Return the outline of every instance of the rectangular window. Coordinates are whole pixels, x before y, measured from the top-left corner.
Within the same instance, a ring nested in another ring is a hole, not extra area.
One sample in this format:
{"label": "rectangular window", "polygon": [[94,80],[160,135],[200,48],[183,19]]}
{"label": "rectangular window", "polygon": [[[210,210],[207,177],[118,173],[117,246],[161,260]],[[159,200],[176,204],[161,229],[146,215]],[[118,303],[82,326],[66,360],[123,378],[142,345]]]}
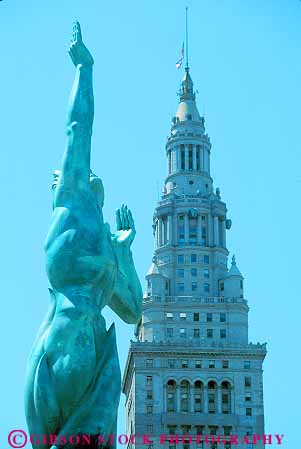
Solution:
{"label": "rectangular window", "polygon": [[181,367],[184,368],[188,368],[188,360],[182,360],[181,363]]}
{"label": "rectangular window", "polygon": [[195,426],[196,430],[196,434],[199,435],[203,435],[204,427],[204,426],[197,425]]}
{"label": "rectangular window", "polygon": [[168,362],[168,368],[175,368],[175,360],[173,359],[169,359]]}
{"label": "rectangular window", "polygon": [[191,275],[192,277],[196,277],[197,275],[197,268],[193,267],[192,269],[191,267]]}
{"label": "rectangular window", "polygon": [[246,388],[250,388],[252,383],[251,381],[251,377],[245,377],[245,381],[244,383]]}
{"label": "rectangular window", "polygon": [[208,367],[211,368],[215,368],[215,360],[209,360],[209,362]]}
{"label": "rectangular window", "polygon": [[147,405],[147,414],[152,414],[153,410],[153,406],[151,405]]}
{"label": "rectangular window", "polygon": [[207,313],[206,318],[207,322],[212,322],[213,320],[213,314],[211,313]]}
{"label": "rectangular window", "polygon": [[177,283],[177,291],[180,292],[184,292],[184,283]]}
{"label": "rectangular window", "polygon": [[197,145],[196,148],[196,169],[199,170],[200,170],[200,145]]}
{"label": "rectangular window", "polygon": [[213,329],[207,329],[207,338],[213,338]]}
{"label": "rectangular window", "polygon": [[226,338],[226,329],[220,329],[220,338]]}
{"label": "rectangular window", "polygon": [[193,153],[192,146],[190,143],[188,153],[188,158],[189,170],[192,170],[193,168]]}
{"label": "rectangular window", "polygon": [[177,258],[178,263],[180,264],[184,263],[184,255],[183,254],[179,254]]}
{"label": "rectangular window", "polygon": [[246,435],[248,436],[252,436],[253,434],[253,428],[251,427],[247,427],[246,430]]}
{"label": "rectangular window", "polygon": [[195,253],[191,254],[191,263],[196,263],[197,261],[197,254],[193,254]]}
{"label": "rectangular window", "polygon": [[167,426],[168,430],[168,434],[172,435],[176,434],[176,432],[177,426],[175,425],[169,425]]}
{"label": "rectangular window", "polygon": [[146,376],[146,384],[148,385],[152,385],[153,381],[153,376]]}
{"label": "rectangular window", "polygon": [[147,427],[147,433],[150,433],[150,435],[153,431],[153,425],[152,424],[148,424]]}
{"label": "rectangular window", "polygon": [[193,291],[197,291],[197,282],[192,282],[191,285],[191,290]]}
{"label": "rectangular window", "polygon": [[247,402],[251,402],[251,395],[249,394],[245,396],[245,401]]}
{"label": "rectangular window", "polygon": [[252,416],[252,408],[248,407],[246,409],[246,416]]}
{"label": "rectangular window", "polygon": [[251,367],[251,362],[249,361],[244,361],[244,369],[250,369]]}
{"label": "rectangular window", "polygon": [[209,264],[209,255],[204,255],[204,264]]}
{"label": "rectangular window", "polygon": [[209,270],[208,269],[204,269],[203,274],[204,274],[204,278],[207,278],[207,280],[210,276]]}
{"label": "rectangular window", "polygon": [[147,390],[147,400],[152,400],[153,398],[153,394],[152,390]]}
{"label": "rectangular window", "polygon": [[229,404],[229,396],[227,392],[226,394],[222,394],[222,404]]}
{"label": "rectangular window", "polygon": [[184,278],[184,269],[181,268],[177,270],[177,276],[180,278]]}
{"label": "rectangular window", "polygon": [[221,282],[220,285],[220,290],[223,291],[224,291],[224,282]]}
{"label": "rectangular window", "polygon": [[166,313],[166,318],[167,320],[172,321],[174,316],[173,313],[169,312]]}
{"label": "rectangular window", "polygon": [[206,246],[207,242],[207,229],[206,227],[202,227],[201,230],[201,242],[203,246]]}
{"label": "rectangular window", "polygon": [[172,338],[173,336],[173,328],[167,328],[166,331],[167,338]]}
{"label": "rectangular window", "polygon": [[149,368],[153,368],[153,359],[147,359],[146,362],[146,367]]}
{"label": "rectangular window", "polygon": [[187,336],[187,332],[186,328],[180,328],[180,337],[182,338],[186,338]]}
{"label": "rectangular window", "polygon": [[193,321],[199,321],[199,313],[193,313]]}
{"label": "rectangular window", "polygon": [[224,426],[224,435],[227,436],[231,435],[231,433],[232,427],[230,426]]}
{"label": "rectangular window", "polygon": [[216,435],[217,431],[217,426],[209,426],[209,434],[212,435]]}
{"label": "rectangular window", "polygon": [[194,338],[199,338],[200,336],[200,330],[199,329],[195,329],[193,330],[194,334]]}
{"label": "rectangular window", "polygon": [[195,218],[190,218],[189,221],[189,244],[192,245],[196,245],[197,243],[197,219]]}
{"label": "rectangular window", "polygon": [[178,244],[180,245],[184,245],[185,241],[184,221],[184,217],[183,215],[179,215],[178,218]]}
{"label": "rectangular window", "polygon": [[228,369],[229,367],[229,361],[227,360],[223,360],[222,363],[222,368],[224,369]]}
{"label": "rectangular window", "polygon": [[185,170],[185,147],[182,143],[181,148],[181,169],[184,170]]}
{"label": "rectangular window", "polygon": [[205,293],[209,293],[210,291],[210,285],[207,283],[205,283],[204,286],[204,291]]}
{"label": "rectangular window", "polygon": [[220,322],[226,322],[226,314],[224,313],[220,313]]}
{"label": "rectangular window", "polygon": [[243,282],[244,281],[240,280],[240,288],[243,289]]}
{"label": "rectangular window", "polygon": [[180,315],[180,320],[182,321],[186,321],[187,315],[185,312],[181,312]]}
{"label": "rectangular window", "polygon": [[202,368],[202,365],[201,360],[196,360],[195,363],[195,368]]}

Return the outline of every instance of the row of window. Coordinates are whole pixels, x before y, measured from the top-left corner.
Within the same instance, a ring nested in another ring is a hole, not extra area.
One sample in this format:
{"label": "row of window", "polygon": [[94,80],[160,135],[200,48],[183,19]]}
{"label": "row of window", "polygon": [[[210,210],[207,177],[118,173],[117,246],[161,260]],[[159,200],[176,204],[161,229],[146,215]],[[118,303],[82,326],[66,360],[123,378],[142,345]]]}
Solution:
{"label": "row of window", "polygon": [[[246,376],[245,378],[244,376],[244,387],[248,389],[252,387],[252,379],[250,376]],[[147,375],[146,378],[146,386],[152,386],[153,384],[153,376],[151,375]],[[212,389],[217,388],[217,385],[215,381],[209,381],[208,384],[208,389]],[[224,381],[220,384],[222,388],[229,388],[231,387],[229,383],[230,382]],[[182,367],[188,368],[188,361],[186,360],[182,360]],[[213,360],[214,361],[209,361],[209,366],[210,368],[215,367],[215,361]],[[171,380],[167,382],[169,383],[170,382],[174,383],[175,386],[176,384],[175,380]],[[203,385],[201,381],[195,381],[199,384]],[[187,382],[189,385],[189,381],[184,381]],[[227,384],[227,387],[224,386]]]}
{"label": "row of window", "polygon": [[[185,271],[183,268],[179,268],[178,270],[177,268],[177,277],[180,278],[184,278],[185,276]],[[190,270],[190,273],[191,277],[197,277],[198,275],[198,271],[196,267],[192,267]],[[202,269],[200,275],[202,274],[204,278],[208,278],[207,279],[210,277],[210,273],[208,269]]]}
{"label": "row of window", "polygon": [[[179,254],[177,257],[177,263],[180,264],[184,264],[185,262],[185,255],[183,254]],[[210,261],[209,256],[210,255],[202,255],[201,257],[201,261],[205,264],[209,264]],[[190,255],[190,262],[193,263],[197,263],[197,254],[193,253],[191,254]]]}
{"label": "row of window", "polygon": [[[186,328],[166,328],[166,337],[167,339],[177,337],[179,336],[181,338],[186,339],[188,335],[188,329]],[[208,339],[212,339],[217,337],[216,336],[217,329],[211,329],[211,328],[206,330],[206,335]],[[219,329],[219,339],[223,339],[227,338],[227,330],[225,329]],[[194,330],[193,328],[193,338],[200,338],[200,330],[199,328],[195,328]]]}
{"label": "row of window", "polygon": [[[192,363],[194,368],[216,368],[229,369],[230,365],[229,364],[229,360],[218,360],[220,361],[212,360],[207,361],[201,360],[193,360],[183,359],[179,360],[173,359],[167,359],[167,368],[192,368]],[[242,363],[243,369],[247,370],[251,370],[251,361],[245,359]],[[154,368],[154,359],[146,359],[146,368]],[[245,379],[251,379],[250,377]]]}
{"label": "row of window", "polygon": [[[183,282],[178,282],[177,285],[177,292],[180,293],[185,291],[185,283]],[[203,287],[202,291],[205,293],[210,293],[210,284],[208,283],[203,283]],[[196,281],[192,281],[190,287],[192,292],[193,291],[197,291],[198,289],[198,284]]]}
{"label": "row of window", "polygon": [[[214,313],[206,313],[205,318],[206,316],[206,322],[210,322],[217,321],[217,317],[220,323],[226,322],[226,313],[212,314]],[[175,317],[180,317],[178,318],[182,321],[187,321],[187,313],[185,312],[180,312],[178,316],[172,312],[166,312],[165,314],[166,320],[171,321],[173,321]],[[199,322],[200,320],[200,313],[193,313],[192,317],[194,322]]]}

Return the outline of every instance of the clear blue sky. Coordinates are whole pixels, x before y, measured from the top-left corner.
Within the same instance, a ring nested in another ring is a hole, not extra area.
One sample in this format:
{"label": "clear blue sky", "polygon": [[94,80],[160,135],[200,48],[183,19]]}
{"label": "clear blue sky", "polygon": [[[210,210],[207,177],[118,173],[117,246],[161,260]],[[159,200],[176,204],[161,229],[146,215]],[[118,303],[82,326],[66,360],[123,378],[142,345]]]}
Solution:
{"label": "clear blue sky", "polygon": [[[228,250],[235,252],[238,264],[245,277],[246,294],[250,307],[250,341],[268,342],[268,355],[264,365],[266,432],[286,434],[284,448],[295,449],[300,446],[298,433],[300,422],[300,285],[300,188],[301,22],[301,2],[297,0],[183,0],[111,2],[54,0],[50,2],[34,0],[2,0],[0,5],[0,134],[1,200],[1,391],[0,440],[2,449],[7,448],[6,435],[12,428],[25,428],[23,405],[24,370],[29,349],[49,302],[44,264],[43,244],[51,214],[50,188],[53,169],[59,167],[65,141],[64,125],[67,101],[74,74],[67,52],[74,17],[81,21],[84,39],[95,57],[95,94],[96,108],[93,143],[93,170],[102,177],[106,191],[105,218],[114,226],[114,210],[124,201],[132,208],[136,220],[137,236],[134,246],[135,261],[142,283],[152,257],[152,216],[157,197],[157,182],[162,186],[166,165],[164,147],[171,119],[176,109],[177,101],[176,93],[182,73],[175,69],[184,34],[184,15],[186,3],[190,6],[190,36],[191,74],[197,89],[199,110],[205,113],[206,127],[212,141],[212,175],[226,202],[233,225],[228,235]],[[133,328],[124,324],[111,313],[106,313],[109,323],[113,318],[117,323],[120,361],[123,369]],[[120,406],[119,432],[124,433],[123,399]]]}

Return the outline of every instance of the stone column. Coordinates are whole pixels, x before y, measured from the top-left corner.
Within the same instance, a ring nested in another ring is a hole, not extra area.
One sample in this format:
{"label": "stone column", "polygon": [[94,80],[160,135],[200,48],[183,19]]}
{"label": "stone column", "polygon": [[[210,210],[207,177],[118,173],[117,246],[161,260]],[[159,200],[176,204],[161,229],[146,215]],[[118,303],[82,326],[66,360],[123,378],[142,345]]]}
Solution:
{"label": "stone column", "polygon": [[230,392],[230,413],[235,413],[235,402],[234,389],[235,388],[231,387]]}
{"label": "stone column", "polygon": [[174,408],[176,408],[176,412],[179,412],[180,410],[180,396],[181,390],[180,385],[177,384],[176,389],[176,399],[175,403],[176,407]]}
{"label": "stone column", "polygon": [[203,412],[206,414],[208,414],[208,388],[209,387],[205,386],[203,388]]}
{"label": "stone column", "polygon": [[189,159],[188,155],[189,149],[188,145],[185,145],[185,170],[188,170],[189,166]]}
{"label": "stone column", "polygon": [[192,388],[190,385],[189,390],[189,397],[190,401],[188,402],[190,402],[188,408],[189,406],[189,410],[192,414],[194,411],[194,389],[193,385]]}
{"label": "stone column", "polygon": [[185,243],[188,244],[189,242],[189,219],[188,214],[185,214],[184,217],[184,229],[185,239]]}
{"label": "stone column", "polygon": [[196,145],[194,145],[192,146],[193,152],[193,170],[195,171],[197,169],[196,156]]}
{"label": "stone column", "polygon": [[217,388],[217,413],[221,414],[222,412],[222,399],[221,388],[219,385]]}
{"label": "stone column", "polygon": [[214,222],[214,245],[217,246],[218,246],[219,242],[219,234],[218,230],[219,232],[218,225],[218,217],[216,214],[213,218]]}
{"label": "stone column", "polygon": [[172,225],[172,217],[173,216],[169,215],[167,217],[167,243],[171,244],[173,243],[172,234],[173,236],[172,230],[173,232]]}
{"label": "stone column", "polygon": [[180,171],[181,167],[181,151],[180,146],[179,144],[176,148],[177,159],[176,157],[176,159],[177,171]]}

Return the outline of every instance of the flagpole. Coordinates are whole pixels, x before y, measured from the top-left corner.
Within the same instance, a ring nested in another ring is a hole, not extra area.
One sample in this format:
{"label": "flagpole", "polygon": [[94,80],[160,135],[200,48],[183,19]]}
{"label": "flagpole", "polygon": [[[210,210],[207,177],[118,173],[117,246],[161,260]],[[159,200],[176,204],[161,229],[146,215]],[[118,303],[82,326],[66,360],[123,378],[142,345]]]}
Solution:
{"label": "flagpole", "polygon": [[188,61],[189,61],[188,56],[188,6],[186,6],[186,68],[189,68]]}

